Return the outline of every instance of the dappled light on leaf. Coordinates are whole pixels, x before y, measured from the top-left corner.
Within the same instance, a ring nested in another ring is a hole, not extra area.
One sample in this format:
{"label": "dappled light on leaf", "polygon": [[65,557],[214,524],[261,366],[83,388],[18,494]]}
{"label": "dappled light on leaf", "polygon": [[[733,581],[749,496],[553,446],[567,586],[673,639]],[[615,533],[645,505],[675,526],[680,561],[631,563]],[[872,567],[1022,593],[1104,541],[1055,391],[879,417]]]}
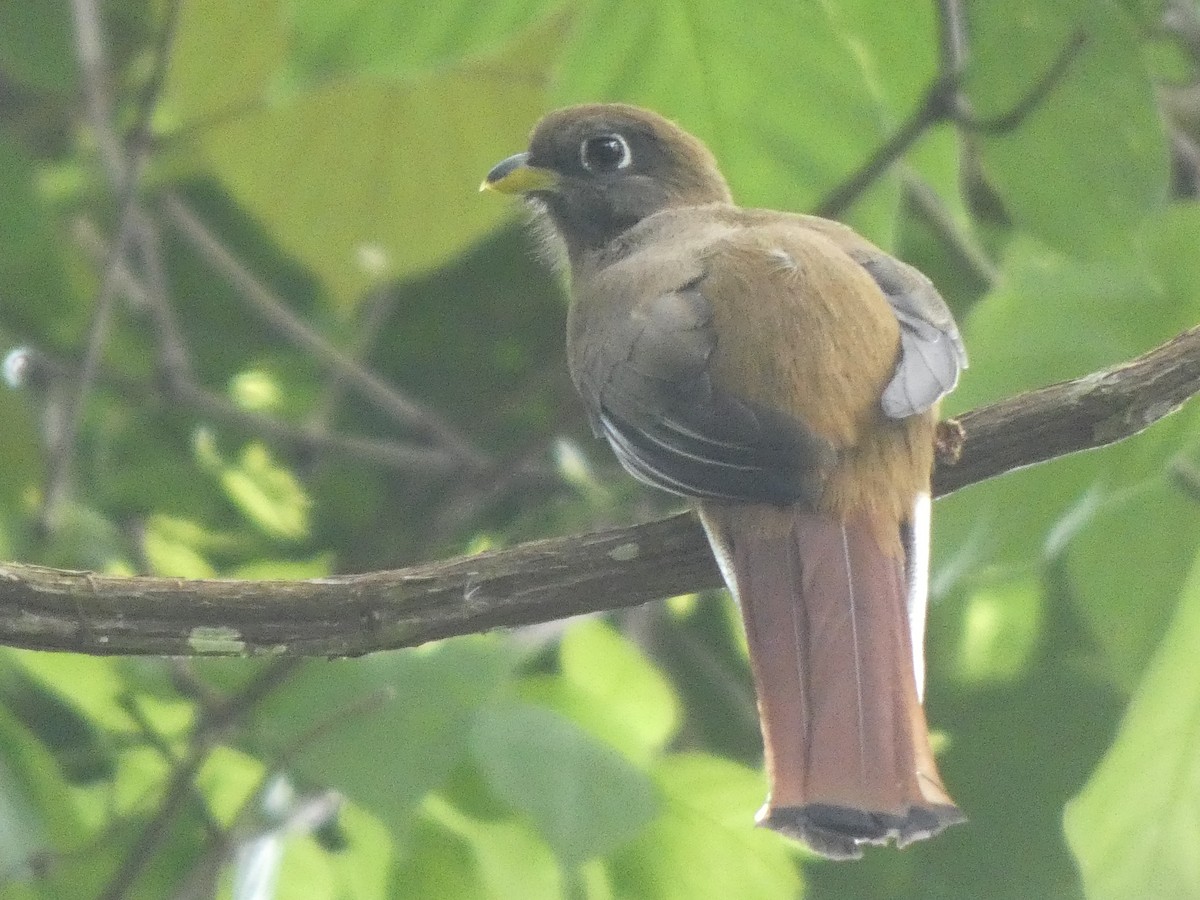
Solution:
{"label": "dappled light on leaf", "polygon": [[650,779],[612,749],[605,746],[565,718],[546,709],[509,702],[499,702],[481,712],[472,731],[471,746],[475,760],[498,795],[529,817],[566,865],[575,865],[604,854],[630,839],[654,817],[659,802]]}
{"label": "dappled light on leaf", "polygon": [[618,896],[629,890],[655,900],[679,900],[699,896],[733,896],[753,900],[796,895],[799,885],[791,845],[774,833],[749,827],[761,799],[764,783],[759,774],[714,757],[690,755],[665,759],[653,772],[666,807],[643,837],[614,857],[611,869]]}

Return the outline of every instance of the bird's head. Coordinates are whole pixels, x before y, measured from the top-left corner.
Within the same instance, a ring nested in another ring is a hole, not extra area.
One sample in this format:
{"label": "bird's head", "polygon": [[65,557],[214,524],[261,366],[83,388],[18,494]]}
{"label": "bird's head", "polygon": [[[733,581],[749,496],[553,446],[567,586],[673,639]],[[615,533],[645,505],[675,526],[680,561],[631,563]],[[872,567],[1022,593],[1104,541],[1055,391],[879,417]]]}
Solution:
{"label": "bird's head", "polygon": [[527,151],[507,158],[491,169],[480,189],[522,195],[547,214],[574,259],[581,252],[603,247],[624,231],[649,216],[664,209],[731,201],[729,190],[712,155],[703,143],[660,115],[619,103],[570,107],[550,113],[536,125]]}

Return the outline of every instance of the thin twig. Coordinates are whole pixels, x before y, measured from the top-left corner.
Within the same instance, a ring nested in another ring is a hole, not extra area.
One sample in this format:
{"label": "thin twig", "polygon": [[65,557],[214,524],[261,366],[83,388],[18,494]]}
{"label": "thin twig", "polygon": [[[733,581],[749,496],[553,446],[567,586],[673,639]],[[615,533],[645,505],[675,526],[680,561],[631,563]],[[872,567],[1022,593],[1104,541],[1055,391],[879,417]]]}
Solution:
{"label": "thin twig", "polygon": [[[372,291],[365,304],[365,313],[358,324],[353,345],[347,352],[350,357],[360,362],[367,359],[382,331],[396,299],[395,286],[388,285]],[[343,372],[334,369],[321,394],[309,423],[315,427],[325,428],[336,421],[335,415],[349,386]]]}
{"label": "thin twig", "polygon": [[229,280],[264,320],[297,346],[307,351],[324,365],[340,374],[362,394],[401,423],[431,437],[473,469],[484,470],[490,467],[490,460],[434,412],[407,397],[331,344],[292,313],[285,302],[242,265],[176,194],[167,194],[161,207],[169,220],[203,257]]}
{"label": "thin twig", "polygon": [[1171,129],[1171,147],[1176,171],[1175,176],[1174,197],[1200,198],[1200,145],[1180,129]]}
{"label": "thin twig", "polygon": [[539,437],[522,450],[516,451],[505,465],[497,466],[487,480],[472,484],[463,484],[461,490],[447,499],[436,514],[429,536],[434,543],[459,533],[471,523],[479,521],[484,512],[494,504],[518,490],[538,490],[545,493],[560,491],[567,487],[566,481],[557,470],[542,463],[550,454],[555,437]]}
{"label": "thin twig", "polygon": [[88,398],[100,367],[100,359],[106,344],[115,300],[117,293],[115,271],[125,257],[133,229],[133,217],[125,214],[122,219],[107,262],[89,326],[84,358],[79,370],[77,385],[49,451],[47,487],[41,515],[43,524],[52,532],[56,530],[61,510],[73,492],[73,473],[76,444]]}
{"label": "thin twig", "polygon": [[[942,64],[957,67],[939,71],[926,90],[920,104],[891,137],[876,149],[864,163],[824,197],[815,208],[816,215],[835,219],[848,208],[923,136],[932,128],[944,122],[954,122],[963,132],[993,135],[1015,130],[1043,101],[1064,76],[1086,42],[1086,33],[1077,32],[1048,69],[1008,111],[993,117],[976,118],[961,90],[962,73],[960,60],[965,58],[965,50],[958,50],[957,30],[944,22],[942,26]],[[958,16],[956,3],[942,2],[943,15]]]}
{"label": "thin twig", "polygon": [[[335,433],[318,427],[294,424],[270,415],[240,407],[221,394],[206,389],[193,380],[189,356],[171,307],[163,300],[163,288],[151,289],[135,276],[123,259],[118,261],[114,269],[115,284],[123,294],[150,311],[158,331],[163,379],[158,385],[127,378],[115,378],[101,370],[96,377],[134,403],[165,402],[193,410],[215,422],[288,449],[318,455],[346,458],[403,472],[422,475],[449,475],[461,470],[461,461],[444,450],[388,440]],[[80,219],[73,232],[85,251],[94,256],[107,254],[108,246],[93,223]],[[36,365],[49,368],[57,378],[75,377],[69,366],[39,354]],[[523,470],[525,478],[550,483],[549,474],[530,465]],[[147,274],[153,277],[154,265],[147,265]],[[148,263],[156,257],[150,253]]]}
{"label": "thin twig", "polygon": [[[178,385],[172,389],[172,398],[201,415],[253,437],[284,447],[318,456],[344,460],[349,459],[408,474],[423,476],[449,476],[462,471],[461,461],[445,450],[401,442],[339,433],[305,425],[296,425],[268,414],[240,407],[221,395],[189,382]],[[530,471],[524,477],[537,478]]]}
{"label": "thin twig", "polygon": [[913,171],[907,169],[904,173],[904,185],[907,197],[921,218],[948,249],[955,261],[968,271],[971,276],[987,287],[994,284],[999,276],[994,264],[977,242],[956,222],[935,190],[923,179]]}
{"label": "thin twig", "polygon": [[1196,64],[1200,66],[1200,13],[1192,0],[1168,0],[1162,11],[1161,27],[1164,31],[1175,38],[1181,46],[1189,53]]}
{"label": "thin twig", "polygon": [[96,0],[73,0],[76,51],[81,65],[88,116],[106,174],[118,195],[117,234],[106,261],[95,304],[77,388],[51,452],[50,470],[43,510],[43,521],[53,530],[60,510],[72,492],[75,446],[88,398],[107,341],[116,294],[115,268],[125,260],[139,217],[136,201],[138,186],[145,163],[151,117],[165,79],[179,16],[180,0],[170,0],[154,52],[153,65],[138,104],[137,115],[128,151],[124,148],[116,130],[114,104],[109,91],[110,80],[100,13]]}
{"label": "thin twig", "polygon": [[[117,702],[138,728],[145,742],[170,766],[178,765],[183,761],[167,738],[158,731],[142,709],[137,695],[127,689],[116,697]],[[205,828],[211,837],[220,834],[220,825],[213,816],[206,799],[198,790],[193,790],[193,798],[201,809]]]}
{"label": "thin twig", "polygon": [[962,129],[986,135],[996,135],[1011,132],[1020,126],[1045,100],[1053,89],[1057,87],[1088,41],[1087,34],[1081,30],[1074,33],[1042,76],[1032,84],[1025,94],[1005,112],[991,117],[977,118],[964,107],[955,111],[955,120]]}
{"label": "thin twig", "polygon": [[[461,462],[445,451],[396,441],[322,431],[284,420],[269,414],[240,407],[221,394],[207,390],[193,382],[180,380],[173,384],[147,381],[123,376],[101,369],[97,376],[97,384],[120,394],[127,402],[143,408],[150,404],[191,410],[199,417],[286,450],[305,454],[346,459],[414,476],[449,476],[461,471]],[[77,368],[34,350],[27,350],[28,378],[60,381],[76,378]],[[521,472],[520,486],[553,488],[562,484],[551,470],[528,465]]]}
{"label": "thin twig", "polygon": [[299,659],[282,659],[264,668],[248,686],[216,714],[202,719],[187,755],[174,768],[162,801],[154,816],[148,821],[119,868],[100,895],[98,900],[119,900],[129,895],[140,876],[170,835],[170,831],[192,795],[195,779],[222,733],[243,717],[264,698],[292,675],[300,663]]}
{"label": "thin twig", "polygon": [[[169,386],[193,382],[192,359],[171,302],[168,277],[162,254],[160,235],[158,229],[148,226],[139,230],[139,242],[145,275],[144,287],[129,270],[124,268],[119,273],[129,298],[141,300],[149,312],[154,329],[158,351],[158,368],[160,377]],[[93,239],[103,246],[103,240],[97,232]]]}
{"label": "thin twig", "polygon": [[952,78],[959,79],[966,68],[968,45],[964,17],[961,0],[937,0],[939,71]]}
{"label": "thin twig", "polygon": [[268,755],[267,766],[254,790],[250,792],[225,831],[211,835],[208,843],[180,889],[175,896],[175,900],[204,896],[206,887],[215,881],[221,869],[237,849],[255,836],[253,826],[254,816],[270,783],[282,773],[286,773],[298,756],[350,721],[373,713],[396,696],[395,686],[387,685],[369,692],[326,713],[277,752]]}
{"label": "thin twig", "polygon": [[111,78],[108,70],[100,11],[96,0],[72,0],[72,7],[76,55],[80,64],[84,97],[89,121],[91,125],[101,161],[111,182],[119,185],[124,183],[125,175],[124,153],[113,125],[113,107],[110,91]]}
{"label": "thin twig", "polygon": [[156,751],[160,757],[169,764],[176,764],[179,760],[179,756],[166,737],[161,734],[149,720],[142,709],[135,694],[130,690],[124,690],[116,698],[116,703],[129,717],[141,732],[144,742]]}
{"label": "thin twig", "polygon": [[815,208],[815,214],[827,218],[836,218],[848,208],[923,136],[932,127],[950,117],[953,108],[952,97],[957,88],[955,81],[939,76],[927,89],[920,105],[889,139],[875,149],[867,160],[821,200]]}
{"label": "thin twig", "polygon": [[146,825],[116,873],[99,896],[99,900],[120,900],[128,895],[137,879],[165,842],[176,819],[193,795],[195,777],[207,759],[211,749],[210,745],[197,743],[174,769],[163,800],[155,817]]}

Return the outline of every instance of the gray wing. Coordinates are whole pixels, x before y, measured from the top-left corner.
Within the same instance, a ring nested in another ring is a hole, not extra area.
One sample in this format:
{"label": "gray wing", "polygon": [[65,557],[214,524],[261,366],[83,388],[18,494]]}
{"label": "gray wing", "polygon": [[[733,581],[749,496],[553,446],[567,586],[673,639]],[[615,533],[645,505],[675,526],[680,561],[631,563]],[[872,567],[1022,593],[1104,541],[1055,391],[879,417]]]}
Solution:
{"label": "gray wing", "polygon": [[950,311],[930,280],[916,269],[882,253],[855,257],[877,283],[892,307],[900,324],[901,351],[895,372],[880,400],[886,416],[899,420],[925,411],[956,386],[960,372],[968,366],[965,348]]}
{"label": "gray wing", "polygon": [[794,418],[741,399],[715,386],[708,366],[717,345],[710,306],[698,280],[678,290],[637,303],[626,318],[607,323],[603,341],[594,341],[577,374],[577,384],[591,408],[596,429],[606,437],[623,466],[634,476],[661,489],[695,498],[783,504],[817,499],[826,472],[836,459],[833,446]]}

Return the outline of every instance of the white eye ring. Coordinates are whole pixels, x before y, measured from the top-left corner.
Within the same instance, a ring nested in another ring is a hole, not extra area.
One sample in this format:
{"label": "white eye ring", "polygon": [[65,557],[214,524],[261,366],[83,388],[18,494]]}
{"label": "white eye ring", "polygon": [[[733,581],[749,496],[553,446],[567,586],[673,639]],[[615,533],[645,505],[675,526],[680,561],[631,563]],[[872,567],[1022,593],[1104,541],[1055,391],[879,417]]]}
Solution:
{"label": "white eye ring", "polygon": [[632,161],[632,154],[626,139],[617,132],[586,138],[580,145],[580,161],[584,169],[590,172],[601,174],[614,172],[629,167]]}

